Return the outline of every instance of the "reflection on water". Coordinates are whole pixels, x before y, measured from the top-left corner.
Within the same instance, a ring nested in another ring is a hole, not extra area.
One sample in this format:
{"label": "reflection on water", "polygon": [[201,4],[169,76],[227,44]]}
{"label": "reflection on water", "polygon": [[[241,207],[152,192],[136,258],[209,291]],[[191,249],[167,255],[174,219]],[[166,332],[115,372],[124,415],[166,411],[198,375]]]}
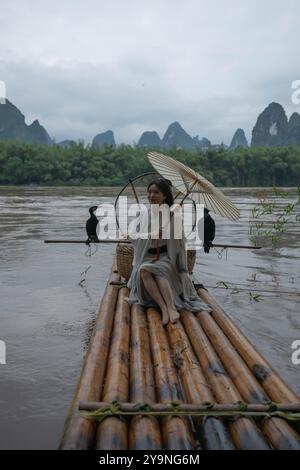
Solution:
{"label": "reflection on water", "polygon": [[[44,245],[43,240],[49,238],[86,238],[85,226],[89,206],[102,202],[113,202],[119,188],[78,188],[0,187],[0,223],[1,251],[0,276],[1,280],[0,339],[7,343],[7,365],[0,365],[0,448],[56,448],[81,365],[110,269],[115,246],[111,244],[101,245],[93,256],[89,257],[85,245]],[[226,257],[225,252],[212,250],[208,256],[202,252],[198,254],[195,272],[237,324],[293,388],[300,393],[300,367],[291,363],[291,343],[300,336],[299,287],[299,224],[290,225],[278,250],[273,251],[266,247],[261,250],[229,250]],[[217,234],[216,243],[248,244],[248,222],[252,209],[257,202],[257,190],[235,189],[225,190],[241,211],[241,219],[234,223],[216,216]],[[221,282],[237,289],[215,289],[216,285]],[[256,302],[249,296],[258,289],[261,302]],[[81,275],[89,266],[85,281],[80,286]],[[289,200],[293,201],[296,191],[289,191]],[[262,290],[274,291],[278,294],[259,292]]]}

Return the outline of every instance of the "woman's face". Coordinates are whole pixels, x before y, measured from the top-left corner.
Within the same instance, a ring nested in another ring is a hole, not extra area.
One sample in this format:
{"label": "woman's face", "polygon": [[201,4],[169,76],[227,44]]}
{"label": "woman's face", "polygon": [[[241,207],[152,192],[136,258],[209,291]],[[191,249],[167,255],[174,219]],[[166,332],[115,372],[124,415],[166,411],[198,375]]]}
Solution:
{"label": "woman's face", "polygon": [[165,200],[165,196],[162,191],[158,188],[156,184],[152,184],[149,188],[147,194],[148,199],[151,205],[152,204],[163,204]]}

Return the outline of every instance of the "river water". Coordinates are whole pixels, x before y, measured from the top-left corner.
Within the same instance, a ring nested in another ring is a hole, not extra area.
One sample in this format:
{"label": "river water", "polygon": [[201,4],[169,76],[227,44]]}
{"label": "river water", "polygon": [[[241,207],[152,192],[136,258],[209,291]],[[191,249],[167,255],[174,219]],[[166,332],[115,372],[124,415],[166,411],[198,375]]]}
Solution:
{"label": "river water", "polygon": [[[0,189],[0,234],[1,240],[0,273],[0,340],[6,343],[6,364],[0,364],[0,449],[57,449],[64,422],[77,380],[83,357],[111,267],[115,245],[104,244],[90,257],[85,245],[44,244],[43,239],[85,239],[85,223],[90,205],[114,201],[119,188],[37,187],[2,187]],[[274,250],[267,246],[260,250],[243,250],[231,249],[226,252],[211,250],[210,255],[199,252],[194,272],[209,289],[211,293],[267,359],[296,392],[300,393],[300,365],[292,365],[292,342],[300,339],[299,282],[300,234],[299,223],[290,222],[279,246]],[[239,222],[232,222],[215,215],[218,232],[214,243],[249,244],[248,227],[251,210],[257,203],[257,189],[225,189],[225,191],[242,212]],[[290,189],[282,205],[295,200],[297,191]],[[229,289],[216,288],[223,282]]]}

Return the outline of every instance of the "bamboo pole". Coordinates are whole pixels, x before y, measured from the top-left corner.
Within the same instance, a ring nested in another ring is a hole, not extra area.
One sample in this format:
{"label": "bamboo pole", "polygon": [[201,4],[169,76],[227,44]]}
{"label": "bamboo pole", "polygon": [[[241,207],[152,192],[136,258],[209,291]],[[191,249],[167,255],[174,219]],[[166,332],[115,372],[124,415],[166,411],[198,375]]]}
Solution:
{"label": "bamboo pole", "polygon": [[[241,249],[249,249],[254,250],[261,249],[261,247],[259,246],[238,245],[220,244],[213,244],[209,247],[214,248],[221,248],[228,249],[226,248]],[[72,244],[86,244],[86,240],[58,239],[54,239],[50,240],[46,239],[43,243],[50,244],[61,244],[65,243]],[[93,241],[89,242],[94,244],[105,243],[131,243],[131,241],[125,238],[120,238],[122,239],[100,239]]]}
{"label": "bamboo pole", "polygon": [[60,444],[60,449],[87,449],[92,447],[95,430],[95,424],[90,420],[78,416],[78,404],[80,401],[99,400],[101,393],[108,354],[111,330],[112,330],[114,311],[119,288],[110,286],[109,282],[116,282],[121,279],[116,269],[116,265],[114,261],[111,273],[102,299],[97,318],[87,352],[85,356],[80,376],[71,406],[68,413],[62,438]]}
{"label": "bamboo pole", "polygon": [[[128,400],[129,390],[129,350],[130,328],[129,306],[125,298],[130,291],[126,288],[122,288],[119,292],[118,300],[114,318],[113,332],[111,340],[107,369],[103,394],[103,401],[124,401]],[[128,448],[128,426],[127,421],[123,418],[113,417],[109,417],[99,424],[96,437],[96,450],[123,450]]]}
{"label": "bamboo pole", "polygon": [[211,248],[221,248],[228,249],[226,248],[239,249],[245,249],[258,250],[262,248],[261,246],[244,245],[240,245],[222,244],[213,244],[212,243]]}
{"label": "bamboo pole", "polygon": [[197,289],[198,293],[204,301],[213,306],[212,316],[238,352],[252,372],[255,377],[265,390],[274,402],[299,402],[299,397],[283,380],[273,369],[270,364],[266,361],[241,331],[208,293],[203,289]]}
{"label": "bamboo pole", "polygon": [[[181,313],[181,319],[195,351],[197,357],[204,373],[211,387],[212,391],[218,402],[223,404],[240,401],[242,398],[219,359],[195,316],[191,312],[185,311]],[[253,420],[245,417],[241,417],[228,422],[228,428],[235,446],[239,449],[257,449],[266,448],[266,444],[260,431]]]}
{"label": "bamboo pole", "polygon": [[[155,387],[153,373],[153,368],[151,356],[149,335],[145,311],[140,305],[134,304],[131,309],[131,340],[130,363],[130,398],[131,402],[139,402],[156,403]],[[152,416],[137,416],[132,419],[130,423],[129,440],[129,448],[137,450],[157,450],[162,449],[162,439],[158,419]]]}
{"label": "bamboo pole", "polygon": [[176,413],[181,414],[199,415],[216,416],[223,413],[228,413],[228,416],[236,414],[248,413],[249,416],[259,414],[266,414],[270,415],[277,412],[283,412],[300,413],[300,403],[284,404],[273,404],[275,403],[265,404],[247,403],[240,401],[233,403],[221,403],[209,402],[205,404],[185,403],[160,403],[143,401],[135,402],[119,402],[115,403],[107,402],[80,402],[78,409],[84,411],[104,411],[113,406],[117,408],[109,411],[114,415],[128,414],[128,416],[138,414],[145,416],[152,414],[172,414]]}
{"label": "bamboo pole", "polygon": [[[202,327],[226,369],[239,392],[245,401],[261,403],[270,399],[253,375],[237,352],[212,317],[208,312],[202,311],[196,315]],[[299,436],[285,421],[278,418],[272,418],[263,421],[262,432],[269,437],[273,446],[278,449],[299,449]]]}
{"label": "bamboo pole", "polygon": [[[180,389],[175,369],[172,363],[170,351],[165,331],[162,325],[161,316],[155,308],[147,308],[147,316],[150,338],[150,344],[151,348],[155,382],[157,397],[158,401],[162,403],[169,402],[178,402],[182,401]],[[161,425],[164,448],[172,450],[191,450],[195,448],[196,444],[190,425],[187,419],[183,417],[174,416],[170,416],[162,419]]]}
{"label": "bamboo pole", "polygon": [[[192,403],[198,403],[213,402],[214,398],[212,394],[192,349],[188,338],[182,326],[181,322],[177,322],[176,325],[168,324],[168,337],[173,356],[173,361],[177,366],[187,402]],[[231,450],[235,449],[224,423],[220,420],[214,417],[207,417],[207,418],[197,422],[197,427],[199,428],[201,445],[210,450]]]}
{"label": "bamboo pole", "polygon": [[[49,244],[61,244],[65,243],[70,244],[86,244],[86,240],[58,239],[55,239],[51,240],[44,240],[44,243]],[[126,239],[102,239],[98,240],[92,241],[90,243],[96,244],[103,243],[131,243],[131,241]]]}

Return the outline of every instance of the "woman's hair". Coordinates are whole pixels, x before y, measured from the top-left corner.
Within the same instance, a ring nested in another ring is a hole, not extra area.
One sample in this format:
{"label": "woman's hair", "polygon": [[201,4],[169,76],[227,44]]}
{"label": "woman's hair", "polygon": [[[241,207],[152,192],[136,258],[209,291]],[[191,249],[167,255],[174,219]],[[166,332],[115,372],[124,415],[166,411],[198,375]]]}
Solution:
{"label": "woman's hair", "polygon": [[173,205],[174,201],[173,195],[171,190],[172,184],[170,180],[158,177],[151,181],[147,188],[147,192],[154,183],[164,195],[166,197],[165,202],[170,207]]}

